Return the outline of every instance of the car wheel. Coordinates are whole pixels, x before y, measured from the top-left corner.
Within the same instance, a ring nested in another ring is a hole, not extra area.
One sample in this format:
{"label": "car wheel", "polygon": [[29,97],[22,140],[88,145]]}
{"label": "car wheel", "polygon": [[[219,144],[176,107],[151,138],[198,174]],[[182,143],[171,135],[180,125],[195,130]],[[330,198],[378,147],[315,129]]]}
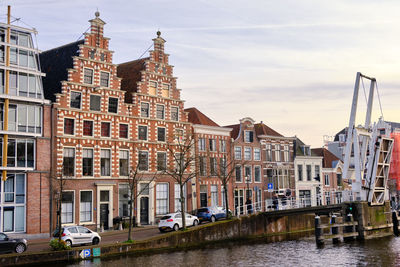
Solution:
{"label": "car wheel", "polygon": [[176,223],[173,227],[174,232],[175,231],[178,231],[179,229],[179,225],[177,224]]}
{"label": "car wheel", "polygon": [[71,247],[72,245],[72,241],[70,240],[66,240],[65,242],[68,247]]}
{"label": "car wheel", "polygon": [[15,248],[15,252],[18,253],[23,253],[26,249],[26,248],[25,244],[21,243],[19,243]]}
{"label": "car wheel", "polygon": [[193,226],[197,226],[199,224],[198,220],[194,220],[193,225]]}
{"label": "car wheel", "polygon": [[162,229],[160,228],[159,228],[159,231],[162,233],[166,232]]}
{"label": "car wheel", "polygon": [[211,216],[211,222],[215,222],[216,220],[215,216]]}
{"label": "car wheel", "polygon": [[99,244],[99,240],[100,242],[99,238],[95,237],[94,239],[93,237],[92,244],[95,245]]}

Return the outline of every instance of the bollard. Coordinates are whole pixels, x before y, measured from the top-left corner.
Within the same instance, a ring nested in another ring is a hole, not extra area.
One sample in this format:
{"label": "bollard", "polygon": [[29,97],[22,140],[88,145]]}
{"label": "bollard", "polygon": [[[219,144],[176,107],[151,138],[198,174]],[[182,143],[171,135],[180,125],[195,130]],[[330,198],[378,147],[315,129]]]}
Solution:
{"label": "bollard", "polygon": [[120,231],[123,230],[123,226],[121,221],[119,224],[119,229]]}
{"label": "bollard", "polygon": [[[355,232],[355,226],[353,225],[348,225],[350,226],[345,226],[344,231],[346,233],[351,233]],[[354,222],[353,216],[350,212],[349,214],[347,214],[346,218],[346,222]],[[353,241],[354,239],[354,237],[344,237],[344,241]]]}
{"label": "bollard", "polygon": [[317,216],[319,215],[315,216],[315,231],[316,243],[318,247],[322,246],[324,245],[324,241],[322,237],[323,233],[323,229],[319,227],[321,224],[321,220],[319,216]]}
{"label": "bollard", "polygon": [[[332,235],[336,235],[339,234],[339,227],[337,226],[333,226],[332,225],[331,230]],[[337,217],[336,215],[332,215],[331,220],[331,224],[335,224],[337,221]],[[338,238],[333,238],[332,240],[334,244],[339,243],[340,239]]]}
{"label": "bollard", "polygon": [[398,212],[394,211],[392,213],[393,230],[395,236],[399,236],[400,234],[399,227],[399,223],[397,213]]}

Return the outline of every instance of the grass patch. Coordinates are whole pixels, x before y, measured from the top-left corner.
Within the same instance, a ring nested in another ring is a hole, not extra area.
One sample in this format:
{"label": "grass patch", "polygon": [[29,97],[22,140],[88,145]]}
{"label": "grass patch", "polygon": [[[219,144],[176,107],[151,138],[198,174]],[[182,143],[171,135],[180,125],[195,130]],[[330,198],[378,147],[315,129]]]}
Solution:
{"label": "grass patch", "polygon": [[130,239],[123,242],[125,244],[131,244],[135,243],[135,240]]}

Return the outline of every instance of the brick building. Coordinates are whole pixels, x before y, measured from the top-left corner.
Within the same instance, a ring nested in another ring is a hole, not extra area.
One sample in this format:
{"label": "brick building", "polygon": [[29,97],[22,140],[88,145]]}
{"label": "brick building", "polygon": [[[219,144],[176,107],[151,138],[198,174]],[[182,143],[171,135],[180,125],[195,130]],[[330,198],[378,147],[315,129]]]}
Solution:
{"label": "brick building", "polygon": [[[158,35],[154,40],[154,50],[150,51],[149,57],[117,65],[112,62],[113,52],[109,50],[109,38],[104,37],[103,32],[105,22],[101,20],[97,11],[96,17],[89,21],[91,25],[90,32],[83,34],[85,39],[43,52],[41,58],[43,68],[47,75],[44,80],[45,96],[54,102],[53,111],[54,132],[53,137],[53,173],[65,181],[62,197],[62,224],[74,224],[87,225],[94,228],[111,227],[115,217],[125,217],[129,215],[128,204],[128,177],[132,168],[138,167],[142,180],[139,186],[141,193],[135,206],[135,214],[138,224],[154,224],[157,217],[176,210],[176,197],[179,192],[174,181],[168,176],[159,174],[167,167],[174,164],[166,149],[178,135],[190,134],[190,128],[180,95],[180,90],[176,88],[176,79],[173,75],[172,67],[168,63],[168,55],[164,53],[165,40]],[[187,186],[187,209],[192,210],[191,195],[191,186]],[[54,182],[55,193],[53,201],[57,201],[57,189],[60,179]],[[53,223],[56,223],[55,209],[53,209]],[[151,179],[156,174],[156,180]]]}
{"label": "brick building", "polygon": [[195,149],[197,162],[196,166],[197,170],[197,174],[195,195],[197,199],[195,207],[221,206],[225,207],[225,193],[223,185],[224,179],[227,183],[228,201],[229,208],[233,210],[233,195],[232,186],[234,178],[231,171],[232,165],[232,145],[230,134],[231,128],[222,127],[213,121],[208,117],[195,108],[189,108],[184,110],[188,113],[188,120],[192,123],[193,133],[196,145]]}
{"label": "brick building", "polygon": [[0,70],[0,132],[1,138],[0,151],[2,178],[0,186],[1,190],[0,207],[0,232],[4,232],[33,237],[47,237],[50,230],[49,218],[50,200],[50,139],[51,135],[50,122],[50,102],[44,99],[41,79],[44,75],[40,70],[38,59],[39,51],[34,45],[34,38],[37,33],[35,30],[12,25],[8,20],[8,24],[0,23]]}
{"label": "brick building", "polygon": [[[235,168],[234,194],[235,200],[235,211],[238,207],[243,207],[249,197],[255,209],[265,209],[265,200],[270,199],[274,196],[281,197],[289,197],[294,195],[293,150],[293,138],[285,137],[278,133],[261,122],[257,124],[250,118],[242,118],[238,124],[227,126],[233,129],[231,135],[234,140],[234,160],[236,161]],[[273,192],[266,192],[268,183],[273,185]],[[240,213],[245,211],[241,208]]]}

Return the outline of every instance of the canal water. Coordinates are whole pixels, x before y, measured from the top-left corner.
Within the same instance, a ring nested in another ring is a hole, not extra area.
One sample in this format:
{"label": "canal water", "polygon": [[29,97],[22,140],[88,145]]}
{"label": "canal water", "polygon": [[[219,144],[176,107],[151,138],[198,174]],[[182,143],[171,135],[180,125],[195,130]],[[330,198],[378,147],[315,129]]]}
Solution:
{"label": "canal water", "polygon": [[110,267],[119,266],[152,266],[157,267],[188,266],[192,267],[203,266],[207,267],[216,266],[280,266],[367,266],[400,266],[400,237],[391,237],[360,242],[343,243],[335,245],[328,243],[322,248],[317,248],[313,239],[262,244],[229,244],[219,248],[192,250],[181,252],[176,252],[142,256],[122,256],[109,259],[95,259],[91,261],[84,261],[68,265],[63,265],[69,267],[94,266]]}

